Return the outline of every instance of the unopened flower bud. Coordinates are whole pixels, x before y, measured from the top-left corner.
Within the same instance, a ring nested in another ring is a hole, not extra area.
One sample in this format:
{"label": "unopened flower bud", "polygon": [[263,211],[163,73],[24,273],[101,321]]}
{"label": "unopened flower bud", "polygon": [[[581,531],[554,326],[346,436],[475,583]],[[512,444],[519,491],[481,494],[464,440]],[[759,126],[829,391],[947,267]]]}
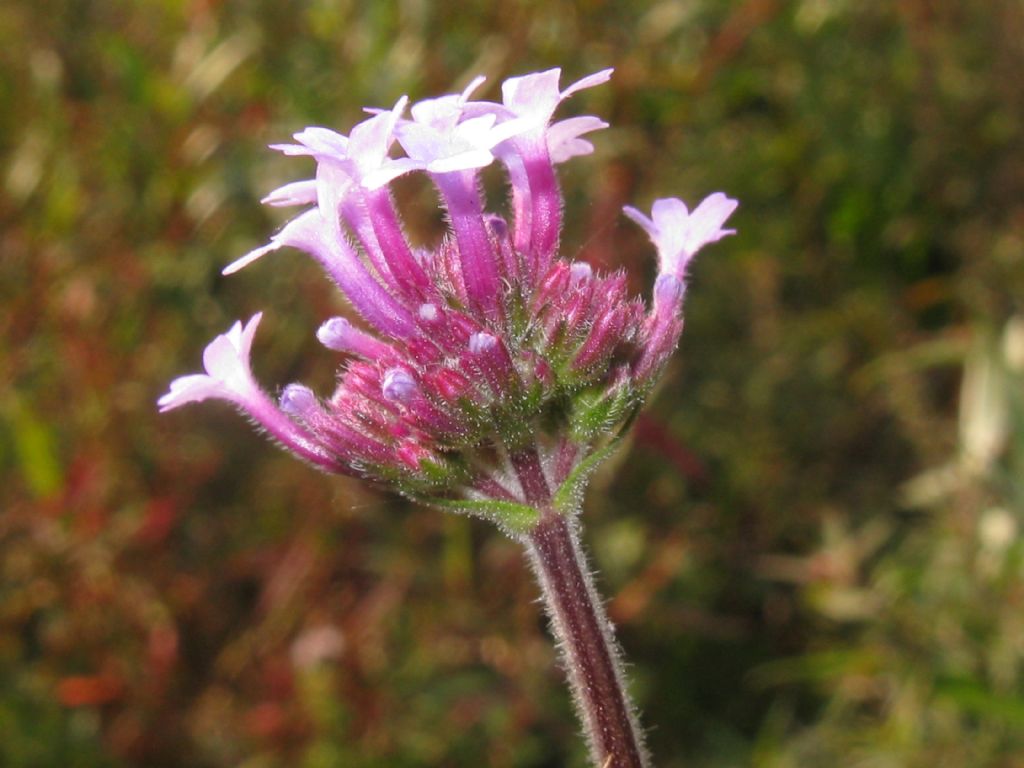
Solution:
{"label": "unopened flower bud", "polygon": [[315,413],[320,407],[316,396],[310,388],[300,384],[294,383],[286,386],[280,395],[279,402],[282,411],[291,416],[297,417],[304,420]]}
{"label": "unopened flower bud", "polygon": [[412,377],[404,368],[392,368],[385,373],[382,383],[381,390],[385,399],[395,402],[404,403],[412,399],[418,391],[418,385]]}
{"label": "unopened flower bud", "polygon": [[379,359],[390,351],[390,347],[386,344],[353,326],[347,319],[340,317],[334,317],[323,323],[317,332],[317,338],[326,347],[333,350],[357,355],[367,359]]}
{"label": "unopened flower bud", "polygon": [[486,333],[476,333],[471,336],[469,340],[469,350],[472,354],[479,355],[486,354],[493,350],[498,344],[497,338],[490,334]]}
{"label": "unopened flower bud", "polygon": [[574,262],[570,268],[570,286],[575,289],[588,282],[592,276],[592,267],[587,262]]}
{"label": "unopened flower bud", "polygon": [[430,303],[421,304],[418,310],[418,315],[420,319],[427,323],[431,323],[436,322],[439,316],[437,305]]}

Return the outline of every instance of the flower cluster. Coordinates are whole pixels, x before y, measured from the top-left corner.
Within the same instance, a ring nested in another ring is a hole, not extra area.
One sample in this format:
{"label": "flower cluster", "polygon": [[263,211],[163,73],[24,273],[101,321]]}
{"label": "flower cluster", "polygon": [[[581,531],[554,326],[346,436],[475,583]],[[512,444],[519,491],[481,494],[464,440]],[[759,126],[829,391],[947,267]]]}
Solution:
{"label": "flower cluster", "polygon": [[[687,264],[699,248],[732,232],[721,228],[737,203],[716,192],[691,211],[677,198],[656,201],[650,218],[630,207],[625,212],[648,232],[661,257],[650,308],[628,294],[623,274],[597,275],[588,264],[557,259],[563,207],[554,166],[594,150],[585,135],[607,124],[590,116],[551,121],[558,105],[575,92],[608,81],[612,70],[600,71],[560,90],[560,69],[505,80],[500,103],[472,100],[481,77],[462,92],[409,105],[404,97],[391,110],[375,110],[347,136],[315,126],[295,134],[295,142],[272,147],[286,154],[311,156],[317,164],[314,178],[284,185],[264,198],[267,205],[307,207],[263,245],[225,268],[229,274],[284,246],[301,249],[316,259],[340,289],[362,324],[340,317],[328,319],[316,334],[324,346],[344,355],[336,391],[324,398],[299,383],[287,385],[275,403],[253,379],[248,358],[260,315],[214,339],[204,353],[205,373],[178,378],[159,402],[162,411],[213,397],[230,401],[290,451],[326,471],[360,475],[434,503],[482,501],[537,506],[603,447],[642,402],[678,341]],[[411,172],[426,173],[438,191],[450,222],[451,234],[432,250],[415,246],[406,237],[388,184]],[[510,221],[486,210],[478,174],[497,160],[506,170],[511,186]]]}

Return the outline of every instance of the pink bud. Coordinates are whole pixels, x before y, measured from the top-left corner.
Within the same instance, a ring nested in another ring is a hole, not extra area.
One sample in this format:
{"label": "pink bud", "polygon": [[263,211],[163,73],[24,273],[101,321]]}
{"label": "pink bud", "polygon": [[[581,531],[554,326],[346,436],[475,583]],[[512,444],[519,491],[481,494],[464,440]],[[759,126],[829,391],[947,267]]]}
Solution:
{"label": "pink bud", "polygon": [[419,391],[418,386],[412,376],[405,370],[401,368],[392,368],[386,372],[382,382],[381,390],[384,397],[390,401],[405,403],[414,397]]}
{"label": "pink bud", "polygon": [[307,387],[300,384],[289,384],[284,389],[279,399],[281,410],[287,414],[305,420],[319,412],[319,404],[315,394]]}

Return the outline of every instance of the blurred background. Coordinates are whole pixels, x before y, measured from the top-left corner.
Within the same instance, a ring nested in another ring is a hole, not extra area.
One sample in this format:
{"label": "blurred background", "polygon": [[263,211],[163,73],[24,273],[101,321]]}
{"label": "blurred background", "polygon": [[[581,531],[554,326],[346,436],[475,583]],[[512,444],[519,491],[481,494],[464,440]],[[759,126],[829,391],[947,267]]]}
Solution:
{"label": "blurred background", "polygon": [[[693,269],[683,346],[631,443],[597,477],[586,502],[586,538],[630,667],[657,766],[1016,766],[1024,753],[1024,306],[1024,7],[1016,0],[865,3],[852,0],[393,2],[234,0],[5,0],[0,18],[0,766],[509,766],[585,766],[586,758],[529,573],[517,545],[481,522],[443,515],[310,470],[257,436],[228,408],[214,403],[158,416],[154,404],[172,377],[197,369],[204,344],[236,319],[266,310],[254,357],[258,376],[273,389],[300,378],[327,390],[337,361],[312,334],[341,304],[309,258],[284,252],[226,280],[221,266],[267,239],[284,217],[257,204],[264,193],[311,170],[264,148],[313,123],[348,130],[364,106],[446,93],[484,72],[492,99],[501,77],[562,65],[566,82],[613,65],[612,83],[574,97],[561,114],[600,114],[613,126],[596,137],[597,153],[561,167],[567,207],[564,254],[629,272],[639,293],[650,285],[655,257],[643,234],[617,211],[674,194],[693,202],[718,189],[740,199],[736,236],[706,250]],[[407,183],[401,197],[412,232],[424,243],[439,235],[441,219],[426,184]]]}

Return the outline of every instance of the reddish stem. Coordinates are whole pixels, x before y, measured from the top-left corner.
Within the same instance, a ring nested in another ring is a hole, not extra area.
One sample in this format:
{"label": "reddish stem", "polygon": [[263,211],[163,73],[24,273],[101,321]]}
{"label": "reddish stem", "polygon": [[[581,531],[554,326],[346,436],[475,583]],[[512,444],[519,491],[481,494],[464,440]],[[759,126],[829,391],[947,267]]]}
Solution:
{"label": "reddish stem", "polygon": [[546,506],[550,500],[551,495],[536,447],[530,446],[511,453],[510,458],[512,465],[515,470],[520,482],[526,502],[538,508]]}
{"label": "reddish stem", "polygon": [[618,653],[609,622],[584,560],[579,543],[578,530],[574,521],[549,509],[526,538],[526,545],[542,588],[553,629],[560,646],[579,715],[582,720],[596,768],[643,768],[647,763],[638,722],[626,691]]}

